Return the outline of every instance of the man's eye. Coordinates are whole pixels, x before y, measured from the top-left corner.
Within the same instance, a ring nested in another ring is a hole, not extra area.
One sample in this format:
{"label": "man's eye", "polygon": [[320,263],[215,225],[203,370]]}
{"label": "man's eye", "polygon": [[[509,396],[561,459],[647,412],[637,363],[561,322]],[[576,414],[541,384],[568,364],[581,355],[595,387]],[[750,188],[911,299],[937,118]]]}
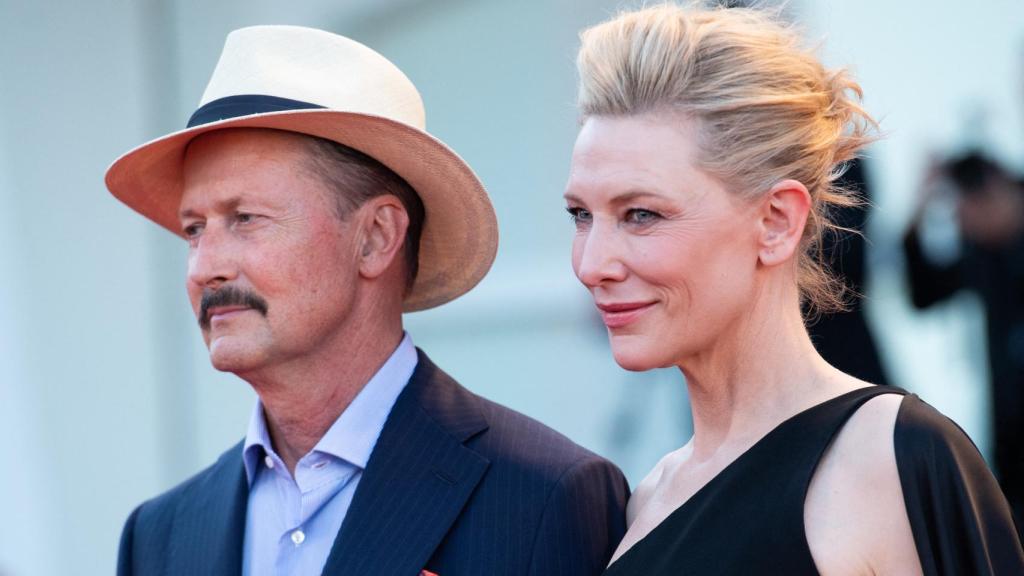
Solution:
{"label": "man's eye", "polygon": [[661,215],[655,212],[649,210],[638,208],[633,208],[626,211],[625,222],[632,224],[649,224],[661,218]]}
{"label": "man's eye", "polygon": [[186,238],[195,238],[200,234],[202,230],[202,226],[198,223],[193,223],[187,225],[183,227],[183,233]]}
{"label": "man's eye", "polygon": [[579,207],[567,207],[566,209],[570,216],[570,218],[574,224],[579,225],[583,223],[591,222],[592,216],[589,211]]}
{"label": "man's eye", "polygon": [[237,213],[235,216],[235,222],[242,224],[247,224],[253,222],[257,217],[256,215],[248,213]]}

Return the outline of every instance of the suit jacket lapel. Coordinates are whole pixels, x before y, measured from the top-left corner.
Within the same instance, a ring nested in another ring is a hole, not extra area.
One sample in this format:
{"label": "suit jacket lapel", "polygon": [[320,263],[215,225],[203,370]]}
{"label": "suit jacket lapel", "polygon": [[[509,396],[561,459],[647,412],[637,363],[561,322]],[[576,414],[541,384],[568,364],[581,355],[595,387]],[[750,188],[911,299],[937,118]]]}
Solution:
{"label": "suit jacket lapel", "polygon": [[322,574],[416,575],[422,569],[455,520],[488,467],[486,459],[463,445],[466,440],[487,427],[476,398],[436,367],[421,351],[416,370],[391,412],[372,454]]}
{"label": "suit jacket lapel", "polygon": [[182,499],[176,514],[169,545],[168,574],[176,576],[240,576],[242,571],[242,559],[248,492],[248,485],[242,461],[242,442],[224,454],[203,479],[190,487],[193,493]]}

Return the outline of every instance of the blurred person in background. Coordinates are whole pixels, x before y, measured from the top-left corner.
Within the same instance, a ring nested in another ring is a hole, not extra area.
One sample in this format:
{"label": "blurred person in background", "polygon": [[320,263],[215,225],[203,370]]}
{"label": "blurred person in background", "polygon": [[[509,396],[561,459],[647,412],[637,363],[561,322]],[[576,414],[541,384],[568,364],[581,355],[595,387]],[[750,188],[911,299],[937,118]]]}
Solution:
{"label": "blurred person in background", "polygon": [[497,222],[486,193],[473,171],[450,149],[424,131],[424,113],[418,92],[401,71],[379,54],[355,41],[319,30],[289,26],[257,26],[232,32],[189,129],[154,140],[119,158],[108,170],[106,184],[119,200],[188,241],[187,291],[215,368],[241,376],[259,395],[245,439],[224,453],[215,464],[175,488],[137,507],[124,526],[118,565],[119,575],[256,575],[371,574],[376,576],[512,574],[590,576],[601,572],[624,531],[625,479],[616,467],[537,422],[469,392],[432,363],[403,330],[402,313],[439,306],[469,291],[491,267],[497,244]]}
{"label": "blurred person in background", "polygon": [[[945,301],[962,290],[974,291],[982,300],[986,320],[992,418],[994,468],[1001,485],[1019,520],[1024,517],[1024,184],[1006,169],[980,152],[972,151],[943,162],[933,163],[926,173],[919,204],[904,238],[907,277],[913,306],[923,309]],[[921,238],[923,216],[929,206],[942,196],[943,191],[952,192],[956,203],[956,219],[961,239],[960,253],[948,261],[938,262],[927,254]]]}
{"label": "blurred person in background", "polygon": [[829,215],[836,227],[822,235],[820,254],[826,267],[847,289],[846,303],[842,309],[812,317],[808,323],[808,330],[817,350],[828,363],[842,371],[861,380],[881,385],[889,384],[863,305],[864,291],[869,279],[867,260],[868,243],[866,229],[871,199],[864,159],[857,158],[848,163],[845,171],[835,183],[837,189],[847,191],[858,203],[833,208]]}
{"label": "blurred person in background", "polygon": [[623,14],[583,32],[579,57],[581,129],[575,145],[565,199],[576,228],[572,254],[573,271],[590,292],[607,328],[615,361],[630,371],[676,366],[686,375],[695,431],[689,443],[665,456],[638,486],[627,508],[628,531],[606,572],[607,576],[701,574],[1024,574],[1024,555],[1008,504],[974,444],[952,421],[906,391],[859,380],[832,367],[815,351],[800,308],[835,309],[843,301],[836,280],[823,271],[817,248],[832,208],[852,203],[833,183],[839,171],[869,140],[873,122],[859,104],[860,88],[844,71],[826,70],[795,33],[765,13],[744,9],[699,9],[665,5]]}

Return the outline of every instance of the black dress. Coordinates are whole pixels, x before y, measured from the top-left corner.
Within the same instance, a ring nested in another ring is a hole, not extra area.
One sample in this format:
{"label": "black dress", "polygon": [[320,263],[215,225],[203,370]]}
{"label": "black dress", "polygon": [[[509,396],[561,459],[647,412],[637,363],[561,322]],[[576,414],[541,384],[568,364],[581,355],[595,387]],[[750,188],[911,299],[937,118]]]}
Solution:
{"label": "black dress", "polygon": [[848,392],[800,413],[779,425],[722,471],[608,568],[604,576],[659,576],[741,574],[817,574],[804,530],[804,501],[813,473],[829,444],[851,415],[870,398],[887,393],[906,394],[898,413],[894,435],[898,471],[917,551],[925,574],[995,574],[1024,575],[1024,554],[1019,533],[1002,492],[972,442],[955,424],[915,396],[895,387],[873,386]]}

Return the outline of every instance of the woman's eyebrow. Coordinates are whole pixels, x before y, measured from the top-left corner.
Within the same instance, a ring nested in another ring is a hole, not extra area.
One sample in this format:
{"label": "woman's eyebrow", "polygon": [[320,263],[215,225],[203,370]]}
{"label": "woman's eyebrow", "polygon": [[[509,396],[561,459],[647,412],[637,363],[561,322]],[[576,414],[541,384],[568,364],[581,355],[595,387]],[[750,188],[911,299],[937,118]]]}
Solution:
{"label": "woman's eyebrow", "polygon": [[647,199],[661,199],[662,196],[654,192],[646,190],[630,190],[611,197],[609,201],[613,204],[626,204],[634,202],[638,200]]}
{"label": "woman's eyebrow", "polygon": [[[619,194],[614,195],[608,199],[609,203],[615,205],[629,204],[638,200],[649,199],[663,199],[662,195],[648,190],[632,189]],[[569,202],[583,204],[583,200],[571,192],[568,191],[563,194],[563,198]]]}

